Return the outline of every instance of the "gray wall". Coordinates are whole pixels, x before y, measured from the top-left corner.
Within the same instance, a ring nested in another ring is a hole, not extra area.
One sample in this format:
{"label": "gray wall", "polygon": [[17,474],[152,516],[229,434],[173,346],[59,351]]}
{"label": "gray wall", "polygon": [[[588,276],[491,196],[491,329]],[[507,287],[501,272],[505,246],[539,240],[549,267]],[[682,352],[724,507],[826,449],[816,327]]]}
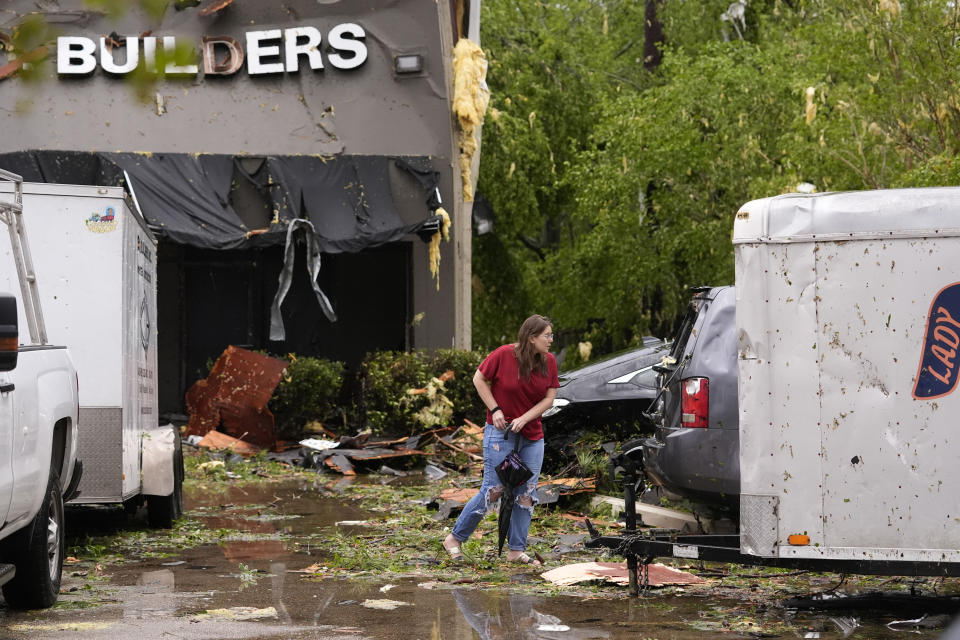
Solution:
{"label": "gray wall", "polygon": [[[326,37],[330,28],[340,23],[353,22],[364,28],[368,59],[359,69],[341,70],[329,64],[325,44],[321,48],[326,69],[312,71],[302,58],[298,72],[253,76],[245,66],[232,76],[168,78],[146,88],[146,102],[136,96],[137,83],[128,76],[111,76],[99,68],[84,77],[57,76],[55,54],[43,68],[42,81],[27,83],[16,77],[0,82],[0,151],[47,149],[102,151],[195,152],[260,155],[329,154],[430,155],[441,174],[441,194],[446,208],[453,215],[460,185],[455,186],[453,125],[448,104],[448,51],[444,49],[441,27],[446,10],[435,0],[294,0],[282,3],[238,0],[213,16],[203,17],[196,7],[175,12],[171,7],[160,23],[133,8],[117,19],[89,11],[82,0],[37,3],[33,0],[9,0],[0,14],[0,32],[9,35],[22,14],[36,13],[39,7],[58,6],[58,12],[41,13],[60,34],[99,38],[102,34],[176,36],[178,43],[199,43],[201,36],[232,36],[245,46],[245,31],[313,25]],[[413,314],[425,313],[423,323],[413,330],[416,347],[452,346],[454,330],[454,243],[443,244],[439,293],[429,279],[426,244],[413,238]],[[425,71],[414,77],[399,77],[392,72],[394,55],[412,52],[424,55]],[[409,223],[424,218],[429,211],[417,208],[415,195],[398,193],[401,213]]]}

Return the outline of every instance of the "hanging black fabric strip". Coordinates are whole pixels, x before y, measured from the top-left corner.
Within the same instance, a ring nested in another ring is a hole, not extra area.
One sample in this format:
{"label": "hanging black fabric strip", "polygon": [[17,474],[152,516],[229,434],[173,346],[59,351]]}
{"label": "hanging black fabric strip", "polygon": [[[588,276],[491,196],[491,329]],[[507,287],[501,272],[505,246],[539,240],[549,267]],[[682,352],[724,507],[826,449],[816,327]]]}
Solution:
{"label": "hanging black fabric strip", "polygon": [[[321,254],[317,249],[316,235],[310,221],[299,219],[290,223],[287,231],[283,265],[279,278],[278,289],[271,306],[270,321],[270,341],[284,341],[286,337],[281,308],[292,282],[298,235],[302,235],[305,241],[308,276],[322,311],[330,322],[336,322],[337,316],[330,301],[317,282],[321,263]],[[302,234],[298,233],[302,229]]]}

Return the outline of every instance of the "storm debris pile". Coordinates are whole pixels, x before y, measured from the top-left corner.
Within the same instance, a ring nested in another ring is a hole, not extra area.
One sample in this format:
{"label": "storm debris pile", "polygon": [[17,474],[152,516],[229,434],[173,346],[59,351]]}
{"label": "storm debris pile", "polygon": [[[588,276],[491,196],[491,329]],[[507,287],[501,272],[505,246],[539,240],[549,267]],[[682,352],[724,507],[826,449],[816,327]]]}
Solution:
{"label": "storm debris pile", "polygon": [[[423,394],[436,400],[422,410],[421,424],[436,424],[434,428],[416,434],[394,438],[374,436],[369,428],[353,434],[339,434],[319,422],[310,422],[296,442],[279,441],[268,403],[286,371],[288,361],[230,345],[217,360],[207,378],[193,385],[186,397],[190,418],[183,432],[188,444],[214,453],[214,457],[231,463],[246,459],[262,460],[264,453],[267,459],[291,467],[352,476],[370,473],[398,476],[421,472],[429,483],[443,483],[429,505],[437,509],[436,520],[455,517],[477,492],[474,482],[483,474],[483,427],[466,419],[460,427],[442,426],[450,416],[449,402],[442,393],[443,384],[452,378],[454,372],[448,371],[423,388],[406,390],[409,395]],[[561,477],[541,479],[537,488],[539,503],[543,505],[557,503],[563,497],[596,491],[596,478]],[[449,474],[464,474],[468,487],[458,486],[462,481]],[[228,477],[239,477],[235,471],[219,470]],[[265,477],[266,471],[258,467],[255,473]],[[455,487],[448,487],[452,478]]]}

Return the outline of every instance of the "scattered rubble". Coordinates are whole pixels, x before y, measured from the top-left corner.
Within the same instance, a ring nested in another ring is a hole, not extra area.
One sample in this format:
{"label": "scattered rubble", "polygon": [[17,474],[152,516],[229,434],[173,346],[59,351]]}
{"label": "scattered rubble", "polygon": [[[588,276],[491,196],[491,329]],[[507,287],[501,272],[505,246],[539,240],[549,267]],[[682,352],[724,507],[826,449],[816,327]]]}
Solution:
{"label": "scattered rubble", "polygon": [[198,440],[196,446],[202,448],[233,453],[246,456],[257,454],[261,449],[247,442],[215,430],[211,430]]}
{"label": "scattered rubble", "polygon": [[366,599],[361,603],[361,606],[372,609],[383,610],[393,610],[403,606],[410,606],[410,603],[387,599]]}
{"label": "scattered rubble", "polygon": [[268,618],[277,618],[278,614],[276,608],[271,606],[266,608],[244,607],[233,607],[226,609],[213,609],[194,615],[193,618],[198,620],[213,619],[222,619],[238,621],[256,620]]}

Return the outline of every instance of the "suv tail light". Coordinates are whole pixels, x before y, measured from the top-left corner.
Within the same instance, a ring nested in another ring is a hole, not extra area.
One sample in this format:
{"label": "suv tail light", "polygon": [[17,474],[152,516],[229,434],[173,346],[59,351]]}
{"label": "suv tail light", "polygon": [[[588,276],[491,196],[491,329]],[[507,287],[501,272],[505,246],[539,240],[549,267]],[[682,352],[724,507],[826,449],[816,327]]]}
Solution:
{"label": "suv tail light", "polygon": [[709,379],[704,377],[693,377],[681,380],[681,426],[695,428],[707,428],[709,417]]}

